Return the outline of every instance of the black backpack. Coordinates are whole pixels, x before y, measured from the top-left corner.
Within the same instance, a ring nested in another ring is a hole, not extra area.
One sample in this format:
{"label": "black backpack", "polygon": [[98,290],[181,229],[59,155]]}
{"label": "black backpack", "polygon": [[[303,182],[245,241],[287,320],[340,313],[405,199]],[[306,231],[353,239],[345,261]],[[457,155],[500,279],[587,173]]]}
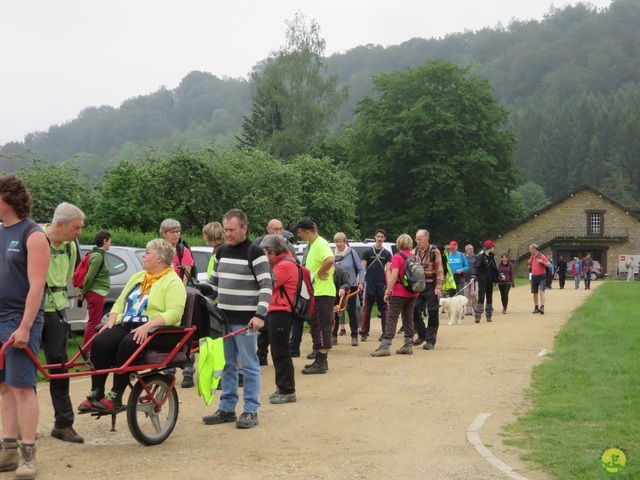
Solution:
{"label": "black backpack", "polygon": [[185,275],[189,275],[188,282],[195,286],[198,283],[197,278],[197,267],[195,263],[195,257],[194,260],[194,264],[191,268],[191,272],[189,273],[187,272],[185,266],[181,264],[184,253],[185,248],[192,250],[184,239],[180,238],[176,246],[176,251],[178,258],[180,269],[180,279],[183,280]]}

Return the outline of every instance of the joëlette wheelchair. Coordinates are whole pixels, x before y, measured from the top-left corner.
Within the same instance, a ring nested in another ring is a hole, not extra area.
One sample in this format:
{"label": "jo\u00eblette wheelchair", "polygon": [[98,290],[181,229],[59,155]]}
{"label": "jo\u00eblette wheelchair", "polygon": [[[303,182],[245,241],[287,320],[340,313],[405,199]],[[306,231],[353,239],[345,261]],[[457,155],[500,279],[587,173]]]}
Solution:
{"label": "jo\u00eblette wheelchair", "polygon": [[[170,436],[177,422],[179,411],[178,393],[175,387],[175,369],[189,364],[190,355],[197,352],[197,338],[212,334],[208,316],[204,318],[202,311],[197,308],[198,296],[209,295],[212,291],[208,285],[196,288],[187,287],[187,297],[183,317],[179,326],[165,326],[152,328],[145,340],[122,366],[107,369],[95,370],[84,352],[91,343],[102,326],[96,327],[96,334],[65,364],[54,364],[42,365],[35,354],[29,349],[24,349],[43,376],[48,379],[70,378],[112,373],[129,375],[130,394],[127,403],[115,413],[108,412],[90,411],[85,413],[96,417],[111,416],[112,422],[111,430],[115,431],[117,413],[126,412],[128,425],[132,435],[140,443],[147,446],[161,444]],[[155,336],[173,334],[178,338],[175,346],[170,352],[160,352],[149,349],[148,345]],[[4,357],[6,349],[14,343],[12,338],[0,348],[0,369],[4,368]],[[220,324],[213,335],[220,336],[226,332],[227,325]],[[50,373],[51,370],[63,370],[64,373]]]}

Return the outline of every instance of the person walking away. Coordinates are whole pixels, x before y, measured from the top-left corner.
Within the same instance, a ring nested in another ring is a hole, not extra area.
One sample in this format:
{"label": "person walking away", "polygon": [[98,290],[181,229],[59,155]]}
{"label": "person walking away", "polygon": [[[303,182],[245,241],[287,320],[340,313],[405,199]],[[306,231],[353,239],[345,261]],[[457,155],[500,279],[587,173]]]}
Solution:
{"label": "person walking away", "polygon": [[[110,286],[110,270],[105,258],[105,252],[109,250],[112,240],[111,234],[105,230],[98,231],[94,238],[94,244],[97,246],[89,253],[90,257],[88,267],[80,293],[77,298],[79,302],[86,300],[88,311],[88,321],[84,331],[83,344],[85,344],[94,336],[96,327],[101,323],[106,297],[109,292]],[[91,345],[85,351],[89,356],[91,348]]]}
{"label": "person walking away", "polygon": [[32,209],[32,200],[24,182],[13,174],[0,176],[0,266],[0,341],[3,345],[12,338],[15,343],[6,350],[3,368],[0,372],[0,412],[2,423],[2,441],[0,449],[0,471],[15,471],[16,478],[33,479],[37,476],[36,453],[36,438],[39,416],[39,405],[36,393],[37,378],[35,365],[24,350],[28,347],[36,356],[40,347],[44,318],[44,292],[50,260],[49,246],[44,232],[30,217]]}
{"label": "person walking away", "polygon": [[[237,209],[231,209],[225,215],[222,222],[227,242],[218,252],[214,269],[211,279],[214,291],[213,300],[218,299],[218,305],[228,318],[230,332],[246,329],[256,331],[263,327],[272,293],[272,285],[271,274],[266,256],[262,250],[247,238],[248,220],[244,212]],[[203,417],[203,422],[209,425],[236,422],[236,428],[247,429],[259,424],[258,416],[260,385],[260,368],[257,353],[257,342],[256,335],[238,334],[224,341],[225,364],[222,377],[222,391],[218,409],[211,415]],[[238,419],[235,412],[238,396],[239,362],[241,362],[244,380],[244,410]]]}
{"label": "person walking away", "polygon": [[560,255],[557,262],[557,268],[559,284],[559,289],[564,289],[565,285],[567,266],[568,268],[567,261]]}
{"label": "person walking away", "polygon": [[531,283],[531,292],[533,295],[534,303],[535,307],[532,313],[536,314],[537,313],[544,314],[545,295],[544,292],[546,289],[547,268],[551,268],[551,263],[547,257],[541,253],[537,244],[531,244],[529,249],[531,254],[528,264],[532,270]]}
{"label": "person walking away", "polygon": [[396,354],[413,355],[413,330],[414,326],[413,315],[417,293],[412,292],[402,285],[402,279],[406,273],[405,266],[406,259],[414,255],[411,253],[412,241],[411,236],[402,233],[396,240],[398,251],[392,258],[391,269],[385,292],[385,300],[389,302],[389,314],[380,345],[377,350],[370,354],[374,357],[390,356],[390,348],[395,335],[398,318],[401,313],[402,318],[404,337],[403,345],[400,349],[396,350]]}
{"label": "person walking away", "polygon": [[260,246],[263,250],[271,266],[275,281],[272,286],[272,293],[266,321],[271,347],[271,355],[275,373],[276,390],[269,398],[270,403],[275,404],[293,403],[297,401],[294,366],[289,349],[289,340],[293,319],[292,310],[296,295],[300,272],[297,263],[287,247],[285,238],[280,234],[270,234],[263,237]]}
{"label": "person walking away", "polygon": [[574,277],[575,289],[579,289],[580,285],[580,280],[582,275],[581,268],[581,263],[578,257],[574,257],[574,262],[572,266],[572,272]]}
{"label": "person walking away", "polygon": [[502,313],[507,314],[509,292],[512,287],[515,287],[514,271],[513,266],[505,252],[501,256],[501,260],[498,265],[499,277],[498,285],[500,292],[503,309]]}
{"label": "person walking away", "polygon": [[[66,317],[67,293],[67,284],[74,271],[78,254],[76,240],[82,233],[85,215],[77,206],[67,203],[62,203],[56,208],[51,224],[45,225],[44,230],[50,244],[50,263],[45,291],[45,307],[42,343],[47,364],[66,364],[68,360],[67,352],[68,338],[67,326],[61,319]],[[51,434],[54,438],[73,443],[84,443],[84,439],[73,429],[74,413],[69,393],[70,378],[50,379],[49,388],[54,411],[55,422]],[[65,373],[64,368],[48,370],[52,374]]]}
{"label": "person walking away", "polygon": [[[358,296],[355,292],[363,289],[363,283],[365,275],[365,270],[357,253],[349,247],[346,234],[339,232],[334,235],[335,249],[334,256],[336,265],[340,265],[348,274],[350,283],[349,293],[352,294],[347,301],[347,311],[349,318],[349,322],[351,337],[351,346],[358,346],[358,317],[357,313],[358,305]],[[337,326],[336,324],[334,333],[337,334]]]}
{"label": "person walking away", "polygon": [[633,281],[634,279],[634,257],[630,257],[630,259],[627,263],[626,266],[628,270],[627,275],[627,281]]}
{"label": "person walking away", "polygon": [[587,252],[581,263],[581,269],[583,273],[584,278],[585,290],[590,290],[591,277],[591,273],[593,268],[593,261],[590,252]]}
{"label": "person walking away", "polygon": [[387,305],[384,299],[384,292],[386,288],[386,280],[388,267],[392,259],[392,254],[384,248],[383,243],[386,239],[386,232],[382,229],[377,229],[375,233],[375,244],[363,253],[362,264],[365,269],[365,280],[364,303],[361,331],[361,341],[367,341],[370,331],[371,314],[374,303],[376,304],[381,318],[382,333],[385,329],[387,313]]}
{"label": "person walking away", "polygon": [[[481,318],[484,310],[487,322],[492,322],[493,304],[493,291],[494,285],[499,279],[499,273],[494,258],[495,242],[488,240],[484,242],[484,250],[478,255],[473,269],[472,282],[478,284],[478,302],[475,308],[475,323],[480,323]],[[485,305],[485,298],[486,300],[486,308]]]}
{"label": "person walking away", "polygon": [[[309,243],[306,258],[306,266],[314,276],[314,294],[316,307],[309,322],[313,341],[313,350],[317,352],[313,363],[306,365],[302,372],[304,374],[325,374],[328,369],[327,359],[328,353],[332,346],[332,330],[333,310],[336,293],[336,287],[333,281],[333,275],[335,259],[328,242],[319,235],[316,223],[307,218],[302,218],[294,227],[299,237]],[[313,353],[307,357],[313,359]]]}
{"label": "person walking away", "polygon": [[478,300],[478,293],[477,284],[471,282],[474,264],[475,266],[476,257],[473,245],[469,244],[465,246],[465,252],[469,268],[465,275],[465,289],[464,293],[467,298],[466,315],[472,315]]}

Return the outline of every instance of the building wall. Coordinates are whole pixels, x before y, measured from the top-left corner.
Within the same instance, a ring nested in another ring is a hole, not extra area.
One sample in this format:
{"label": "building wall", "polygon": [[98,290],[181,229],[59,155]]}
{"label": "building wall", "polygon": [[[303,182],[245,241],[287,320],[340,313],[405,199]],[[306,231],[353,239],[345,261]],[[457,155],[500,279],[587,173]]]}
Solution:
{"label": "building wall", "polygon": [[[496,256],[508,251],[511,260],[516,260],[518,249],[521,245],[533,243],[541,244],[546,243],[545,234],[555,228],[586,228],[588,219],[587,211],[594,210],[603,211],[603,230],[604,238],[594,237],[587,242],[583,239],[579,242],[582,249],[589,250],[590,246],[604,248],[606,270],[609,275],[615,275],[618,264],[618,255],[640,252],[640,222],[635,215],[628,214],[618,205],[603,197],[599,197],[598,193],[590,188],[584,188],[573,195],[542,211],[538,212],[537,216],[533,217],[505,232],[494,240],[497,246]],[[621,229],[628,229],[628,241],[613,241],[605,236]],[[549,247],[543,248],[543,252],[548,253],[564,246],[573,245],[570,241],[553,242]],[[527,271],[526,259],[517,262],[516,269],[518,275],[525,275]]]}

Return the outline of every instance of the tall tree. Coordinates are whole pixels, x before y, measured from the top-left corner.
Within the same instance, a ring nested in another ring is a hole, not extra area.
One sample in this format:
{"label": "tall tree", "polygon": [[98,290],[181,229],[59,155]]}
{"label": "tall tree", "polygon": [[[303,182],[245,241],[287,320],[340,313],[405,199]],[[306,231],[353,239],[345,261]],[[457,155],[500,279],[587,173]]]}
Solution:
{"label": "tall tree", "polygon": [[320,27],[314,20],[306,25],[304,16],[298,11],[293,21],[287,22],[286,45],[269,57],[262,65],[258,65],[251,74],[251,80],[253,87],[253,106],[250,115],[245,117],[240,138],[241,146],[261,149],[286,160],[290,159],[295,155],[308,152],[311,145],[323,139],[327,132],[328,122],[336,117],[340,106],[347,98],[347,87],[337,88],[337,76],[327,76],[324,59],[325,41],[320,36]]}
{"label": "tall tree", "polygon": [[513,134],[506,130],[507,111],[496,104],[487,81],[449,62],[437,60],[427,62],[421,66],[374,77],[374,86],[379,95],[363,99],[355,110],[357,117],[349,131],[352,170],[360,182],[360,200],[358,212],[363,232],[383,227],[395,235],[424,225],[431,230],[433,238],[441,241],[452,239],[477,241],[514,220],[514,209],[508,200],[510,191],[518,184],[512,154],[515,143]]}

